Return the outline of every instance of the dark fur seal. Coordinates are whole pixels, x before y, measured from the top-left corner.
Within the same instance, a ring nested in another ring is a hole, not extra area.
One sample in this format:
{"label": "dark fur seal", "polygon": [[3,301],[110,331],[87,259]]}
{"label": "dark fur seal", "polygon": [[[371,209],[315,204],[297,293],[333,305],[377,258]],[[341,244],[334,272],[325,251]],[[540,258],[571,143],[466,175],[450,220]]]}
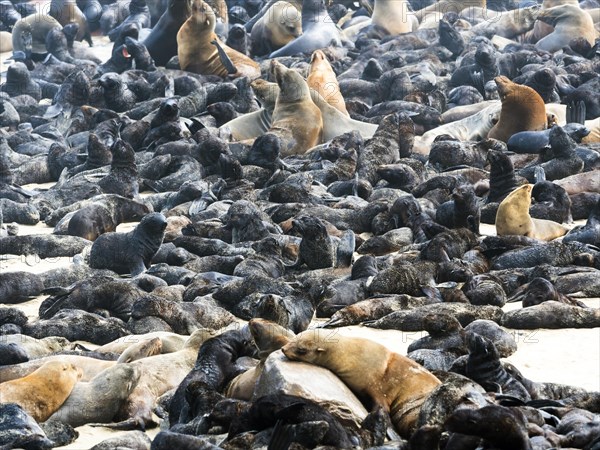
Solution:
{"label": "dark fur seal", "polygon": [[517,409],[495,405],[491,405],[478,409],[464,408],[456,410],[446,421],[445,425],[448,430],[457,433],[479,436],[484,439],[496,448],[502,449],[525,450],[531,450],[527,429],[527,421],[524,415]]}
{"label": "dark fur seal", "polygon": [[575,241],[598,246],[600,243],[600,199],[589,214],[587,221],[585,225],[576,227],[568,232],[563,238],[563,242],[571,242]]}
{"label": "dark fur seal", "polygon": [[0,298],[2,298],[2,303],[10,304],[14,304],[29,300],[41,293],[44,288],[42,278],[37,274],[26,272],[2,272],[0,275]]}
{"label": "dark fur seal", "polygon": [[70,257],[82,252],[91,243],[87,240],[79,237],[69,236],[43,235],[24,235],[20,236],[9,236],[0,238],[0,254],[27,255],[38,255],[41,259],[66,256]]}
{"label": "dark fur seal", "polygon": [[7,448],[23,448],[27,449],[40,448],[52,448],[55,443],[49,440],[34,418],[30,415],[20,406],[15,403],[2,403],[0,407],[0,445]]}
{"label": "dark fur seal", "polygon": [[546,328],[550,329],[571,328],[594,328],[600,326],[600,315],[597,309],[593,308],[583,308],[553,301],[547,301],[538,305],[512,311],[506,313],[502,319],[502,325],[509,328],[520,329],[531,329]]}
{"label": "dark fur seal", "polygon": [[143,43],[158,66],[165,66],[172,57],[177,55],[177,33],[182,25],[189,17],[191,13],[191,0],[169,0],[166,10]]}
{"label": "dark fur seal", "polygon": [[167,223],[166,219],[161,213],[152,213],[145,216],[137,227],[129,233],[107,233],[97,238],[92,247],[90,255],[90,267],[100,269],[111,269],[118,273],[129,273],[137,275],[143,272],[149,267],[150,261],[161,245]]}

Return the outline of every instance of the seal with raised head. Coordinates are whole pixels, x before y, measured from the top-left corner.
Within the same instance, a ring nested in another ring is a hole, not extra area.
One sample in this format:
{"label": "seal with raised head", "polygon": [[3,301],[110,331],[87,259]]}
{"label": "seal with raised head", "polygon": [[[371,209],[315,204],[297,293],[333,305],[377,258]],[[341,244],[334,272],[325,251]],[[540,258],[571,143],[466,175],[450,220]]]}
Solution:
{"label": "seal with raised head", "polygon": [[527,184],[517,188],[500,203],[497,213],[495,223],[498,236],[509,235],[519,235],[548,241],[564,235],[569,229],[559,224],[549,220],[532,218],[529,213],[529,209],[531,205],[531,193],[534,186]]}
{"label": "seal with raised head", "polygon": [[97,238],[92,247],[89,260],[90,267],[100,269],[109,269],[121,274],[130,273],[135,276],[143,272],[150,266],[150,262],[162,243],[167,223],[165,216],[160,213],[152,213],[145,216],[134,230],[127,233],[105,233]]}
{"label": "seal with raised head", "polygon": [[521,131],[537,131],[545,129],[547,125],[547,119],[545,105],[543,100],[539,94],[532,88],[514,83],[504,76],[499,76],[494,79],[498,88],[498,92],[502,103],[502,107],[499,120],[491,129],[487,137],[496,139],[506,142],[514,134]]}
{"label": "seal with raised head", "polygon": [[430,393],[441,383],[434,375],[415,362],[397,353],[391,351],[384,346],[367,339],[342,336],[327,330],[315,330],[302,332],[281,349],[289,360],[307,362],[327,368],[339,377],[351,390],[374,409],[380,407],[391,415],[392,422],[401,435],[407,437],[414,431],[420,408]]}
{"label": "seal with raised head", "polygon": [[340,90],[336,75],[323,51],[317,50],[311,55],[309,74],[307,80],[308,86],[318,92],[325,100],[329,104],[344,114],[350,116],[346,108],[345,102]]}
{"label": "seal with raised head", "polygon": [[177,50],[181,69],[204,75],[216,75],[224,78],[230,75],[238,77],[245,76],[251,79],[260,78],[260,69],[258,64],[245,55],[227,46],[219,40],[215,32],[216,20],[216,14],[209,5],[202,0],[193,0],[191,15],[182,26],[177,34]]}
{"label": "seal with raised head", "polygon": [[321,142],[323,127],[322,115],[317,105],[312,101],[308,85],[302,76],[294,70],[287,68],[277,61],[272,59],[271,66],[280,90],[273,113],[273,120],[269,132],[281,137],[282,142],[281,157],[304,153]]}
{"label": "seal with raised head", "polygon": [[3,403],[17,403],[30,414],[37,422],[43,422],[61,406],[70,394],[78,380],[82,375],[82,371],[72,364],[58,361],[51,361],[46,363],[32,373],[22,378],[5,382],[0,385],[0,397]]}

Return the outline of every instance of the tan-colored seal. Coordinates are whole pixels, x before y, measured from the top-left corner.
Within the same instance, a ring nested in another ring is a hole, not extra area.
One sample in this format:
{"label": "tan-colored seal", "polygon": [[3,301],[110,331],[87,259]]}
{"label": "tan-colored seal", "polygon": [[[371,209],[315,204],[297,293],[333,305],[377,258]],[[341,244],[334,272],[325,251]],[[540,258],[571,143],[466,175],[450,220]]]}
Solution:
{"label": "tan-colored seal", "polygon": [[349,116],[344,99],[341,93],[336,75],[323,51],[317,50],[313,52],[310,63],[309,74],[307,80],[308,86],[316,91],[332,106],[347,116]]}
{"label": "tan-colored seal", "polygon": [[594,21],[588,12],[580,8],[579,5],[565,4],[540,11],[537,18],[538,20],[554,27],[554,31],[541,39],[535,44],[536,48],[550,52],[555,52],[568,45],[572,39],[582,37],[588,41],[593,46],[597,35],[594,25]]}
{"label": "tan-colored seal", "polygon": [[480,8],[470,8],[464,11],[469,15],[463,18],[468,19],[473,16],[483,19],[482,22],[472,27],[471,31],[477,35],[482,35],[491,38],[495,36],[499,36],[510,39],[513,39],[522,34],[527,32],[533,28],[540,10],[540,5],[536,5],[519,9],[517,14],[513,11],[506,11],[498,12]]}
{"label": "tan-colored seal", "polygon": [[486,0],[461,0],[457,1],[451,0],[442,0],[416,11],[413,13],[420,23],[420,27],[432,26],[428,24],[437,24],[444,15],[450,12],[454,12],[460,15],[468,15],[471,8],[486,8]]}
{"label": "tan-colored seal", "polygon": [[116,364],[116,361],[104,360],[77,355],[51,355],[40,358],[31,360],[23,363],[0,367],[0,383],[28,376],[48,362],[58,362],[72,364],[82,371],[81,381],[88,381],[102,371]]}
{"label": "tan-colored seal", "polygon": [[5,403],[13,402],[18,404],[32,416],[37,422],[43,422],[55,412],[66,400],[77,382],[81,377],[82,373],[80,369],[71,364],[58,361],[53,361],[45,364],[28,376],[0,384],[0,402]]}
{"label": "tan-colored seal", "polygon": [[19,20],[14,25],[12,33],[12,42],[13,50],[27,52],[25,43],[31,38],[31,51],[34,53],[43,54],[47,53],[46,44],[46,36],[51,30],[57,27],[63,29],[58,21],[51,16],[39,13],[35,13]]}
{"label": "tan-colored seal", "polygon": [[374,6],[371,20],[371,24],[379,27],[384,30],[390,35],[395,35],[412,32],[418,27],[418,20],[413,13],[410,12],[410,8],[408,2],[404,0],[376,0]]}
{"label": "tan-colored seal", "polygon": [[161,341],[161,353],[169,353],[177,351],[181,349],[188,338],[187,336],[183,336],[175,333],[159,331],[140,335],[129,335],[97,348],[96,351],[103,353],[118,353],[122,355],[129,347],[145,342],[150,341],[155,338],[159,338]]}
{"label": "tan-colored seal", "polygon": [[160,338],[156,337],[149,340],[141,341],[127,348],[120,356],[117,361],[117,363],[127,363],[155,355],[161,354],[162,348],[162,342]]}
{"label": "tan-colored seal", "polygon": [[393,423],[397,430],[403,437],[408,438],[414,430],[421,406],[428,396],[441,382],[432,374],[414,361],[390,350],[382,345],[367,339],[343,336],[329,330],[315,329],[302,332],[281,349],[288,359],[311,363],[327,368],[335,374],[363,401],[370,403],[372,407],[381,407],[390,414]]}
{"label": "tan-colored seal", "polygon": [[549,220],[531,218],[529,211],[531,204],[531,194],[533,187],[530,183],[517,188],[506,197],[500,204],[498,208],[495,222],[497,235],[521,235],[537,239],[548,241],[564,235],[569,229],[559,224]]}
{"label": "tan-colored seal", "polygon": [[[216,15],[210,6],[202,0],[194,0],[192,4],[192,14],[182,26],[177,34],[178,54],[181,69],[204,75],[216,75],[224,78],[230,75],[235,77],[246,76],[251,79],[260,78],[260,69],[258,64],[245,55],[227,46],[219,40],[215,33]],[[234,65],[238,72],[230,73],[223,63],[217,47],[213,42],[217,43],[223,50]]]}
{"label": "tan-colored seal", "polygon": [[303,154],[308,150],[321,142],[323,130],[323,122],[320,110],[311,99],[310,89],[302,76],[294,70],[287,68],[280,63],[273,59],[271,63],[271,69],[279,86],[280,90],[273,113],[272,125],[269,131],[279,136],[282,140],[281,157]]}
{"label": "tan-colored seal", "polygon": [[271,353],[279,349],[291,341],[296,336],[293,332],[271,321],[256,318],[250,320],[248,325],[259,353],[260,363],[255,367],[250,369],[234,378],[227,387],[226,392],[227,397],[243,400],[250,401],[254,393],[255,386],[264,366],[264,362]]}
{"label": "tan-colored seal", "polygon": [[272,116],[279,93],[279,86],[275,83],[271,83],[261,79],[252,81],[251,86],[262,107],[261,109],[240,116],[226,123],[219,128],[219,135],[224,138],[233,141],[241,141],[254,139],[266,133],[272,125]]}
{"label": "tan-colored seal", "polygon": [[532,88],[514,83],[505,76],[498,76],[495,80],[502,103],[500,117],[497,123],[489,132],[487,137],[497,139],[506,142],[514,134],[521,131],[537,131],[546,129],[547,123],[546,111],[544,102],[540,95]]}
{"label": "tan-colored seal", "polygon": [[251,54],[260,56],[269,54],[274,51],[284,46],[302,34],[301,12],[291,3],[286,1],[276,1],[267,11],[255,24],[252,28],[251,37]]}

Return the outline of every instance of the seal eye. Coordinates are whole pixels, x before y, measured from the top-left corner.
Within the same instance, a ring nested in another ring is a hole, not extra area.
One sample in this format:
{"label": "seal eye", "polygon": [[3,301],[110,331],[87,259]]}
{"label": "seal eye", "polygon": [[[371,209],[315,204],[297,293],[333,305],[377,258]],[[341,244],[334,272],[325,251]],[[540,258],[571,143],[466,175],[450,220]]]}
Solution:
{"label": "seal eye", "polygon": [[304,355],[308,353],[308,350],[304,348],[298,348],[296,351],[297,354],[300,355]]}

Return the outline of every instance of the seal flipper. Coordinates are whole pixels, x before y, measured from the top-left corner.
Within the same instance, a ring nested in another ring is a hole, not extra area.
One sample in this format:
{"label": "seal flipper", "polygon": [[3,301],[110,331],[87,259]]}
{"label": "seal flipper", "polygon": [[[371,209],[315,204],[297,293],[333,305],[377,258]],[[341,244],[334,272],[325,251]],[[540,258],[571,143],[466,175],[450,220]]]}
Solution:
{"label": "seal flipper", "polygon": [[534,177],[535,183],[546,181],[546,177],[544,169],[542,166],[536,166],[534,170]]}
{"label": "seal flipper", "polygon": [[576,102],[571,102],[567,105],[566,112],[566,123],[577,123],[585,125],[586,113],[586,104],[581,100]]}
{"label": "seal flipper", "polygon": [[143,261],[140,256],[137,261],[132,261],[130,265],[130,271],[132,276],[134,277],[142,273],[146,270],[146,267]]}
{"label": "seal flipper", "polygon": [[290,447],[293,437],[291,432],[290,434],[289,426],[285,425],[282,420],[278,420],[275,425],[268,445],[267,450],[286,450]]}
{"label": "seal flipper", "polygon": [[238,72],[237,68],[235,66],[225,51],[216,39],[212,41],[211,40],[211,44],[215,46],[217,49],[221,62],[227,71],[230,76]]}

